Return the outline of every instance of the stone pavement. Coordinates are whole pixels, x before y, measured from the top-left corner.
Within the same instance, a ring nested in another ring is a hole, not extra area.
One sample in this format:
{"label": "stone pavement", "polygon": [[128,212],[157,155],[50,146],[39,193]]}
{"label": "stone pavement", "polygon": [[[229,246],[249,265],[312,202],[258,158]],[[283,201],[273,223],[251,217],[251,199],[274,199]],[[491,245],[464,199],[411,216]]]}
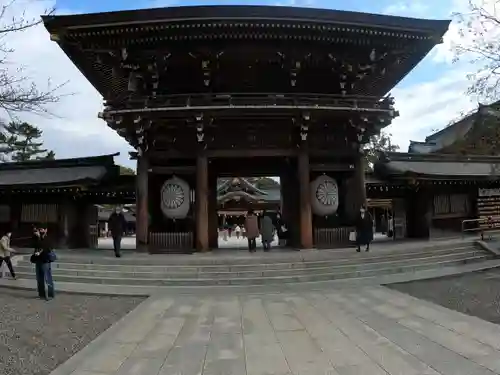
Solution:
{"label": "stone pavement", "polygon": [[358,286],[319,291],[278,293],[205,296],[173,295],[152,296],[136,309],[50,375],[241,375],[388,375],[473,375],[500,374],[500,326],[452,311],[380,286]]}

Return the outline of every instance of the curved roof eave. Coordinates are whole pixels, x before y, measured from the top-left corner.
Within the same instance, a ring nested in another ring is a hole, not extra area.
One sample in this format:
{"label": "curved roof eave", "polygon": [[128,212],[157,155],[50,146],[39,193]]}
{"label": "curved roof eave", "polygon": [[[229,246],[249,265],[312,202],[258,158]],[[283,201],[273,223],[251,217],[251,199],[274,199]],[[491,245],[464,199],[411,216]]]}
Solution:
{"label": "curved roof eave", "polygon": [[37,168],[49,168],[72,167],[76,167],[90,165],[114,165],[114,157],[119,156],[119,151],[117,153],[93,156],[58,159],[49,160],[39,159],[20,162],[12,162],[0,163],[0,170],[34,169]]}
{"label": "curved roof eave", "polygon": [[73,15],[46,15],[41,17],[46,27],[50,32],[61,28],[74,29],[81,29],[99,27],[153,23],[212,20],[268,20],[294,22],[325,23],[366,26],[387,29],[436,33],[442,35],[448,30],[451,20],[437,20],[421,19],[393,16],[326,9],[272,6],[224,5],[213,5],[211,6],[186,6],[158,8]]}

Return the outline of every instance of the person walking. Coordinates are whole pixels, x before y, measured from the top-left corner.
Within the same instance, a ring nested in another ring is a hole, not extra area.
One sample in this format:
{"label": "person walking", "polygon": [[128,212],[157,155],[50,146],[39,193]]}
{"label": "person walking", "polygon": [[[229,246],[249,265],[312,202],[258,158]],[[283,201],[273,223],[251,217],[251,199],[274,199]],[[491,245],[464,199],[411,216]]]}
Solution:
{"label": "person walking", "polygon": [[274,238],[274,225],[271,218],[270,217],[266,211],[264,211],[263,216],[261,220],[261,231],[260,229],[262,241],[264,251],[267,252],[271,250],[271,244]]}
{"label": "person walking", "polygon": [[121,257],[121,242],[123,235],[126,230],[126,220],[122,211],[120,207],[116,207],[114,212],[110,216],[108,220],[108,224],[112,235],[114,252],[116,257]]}
{"label": "person walking", "polygon": [[256,239],[259,235],[259,230],[258,219],[253,210],[249,210],[245,219],[245,225],[249,251],[251,252],[256,252]]}
{"label": "person walking", "polygon": [[[17,252],[10,247],[11,232],[7,232],[0,240],[0,271],[4,261],[6,264],[13,279],[16,279],[16,275],[11,261],[11,254]],[[2,275],[0,272],[0,278]]]}
{"label": "person walking", "polygon": [[275,226],[276,228],[279,241],[279,245],[284,248],[287,244],[287,241],[289,237],[289,231],[287,225],[286,225],[284,220],[280,213],[278,212],[276,219]]}
{"label": "person walking", "polygon": [[373,239],[373,221],[370,213],[366,210],[366,206],[363,205],[360,209],[355,225],[356,229],[356,234],[357,252],[361,252],[360,251],[361,244],[362,245],[366,246],[366,250],[368,253],[370,244]]}
{"label": "person walking", "polygon": [[55,291],[52,274],[51,266],[50,253],[52,249],[48,236],[48,232],[47,229],[42,227],[37,229],[34,235],[38,240],[35,244],[35,250],[31,257],[30,261],[35,264],[36,279],[37,283],[38,296],[42,299],[47,300],[55,297]]}
{"label": "person walking", "polygon": [[234,230],[236,235],[236,238],[239,240],[241,232],[241,227],[238,225],[237,224]]}

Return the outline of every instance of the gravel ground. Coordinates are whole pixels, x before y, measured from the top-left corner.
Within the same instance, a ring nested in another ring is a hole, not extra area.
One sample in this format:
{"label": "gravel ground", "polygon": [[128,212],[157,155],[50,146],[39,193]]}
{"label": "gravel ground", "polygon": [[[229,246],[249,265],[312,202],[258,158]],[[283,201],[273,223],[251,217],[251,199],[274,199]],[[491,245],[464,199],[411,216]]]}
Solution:
{"label": "gravel ground", "polygon": [[500,325],[500,269],[494,269],[492,270],[470,273],[457,276],[395,284],[386,285],[386,287],[438,304],[453,310],[477,317]]}
{"label": "gravel ground", "polygon": [[0,289],[0,375],[46,375],[81,349],[144,300],[143,298],[96,296],[57,293],[55,300],[45,301],[36,298],[36,291],[28,291]]}

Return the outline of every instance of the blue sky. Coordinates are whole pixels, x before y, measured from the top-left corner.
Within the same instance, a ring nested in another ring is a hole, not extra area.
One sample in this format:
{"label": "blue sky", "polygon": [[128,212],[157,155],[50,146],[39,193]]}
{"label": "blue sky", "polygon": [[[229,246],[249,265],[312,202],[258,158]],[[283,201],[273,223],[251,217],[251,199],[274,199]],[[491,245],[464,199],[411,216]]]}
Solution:
{"label": "blue sky", "polygon": [[[43,26],[18,35],[9,41],[16,50],[16,62],[25,66],[36,83],[44,85],[49,78],[57,83],[68,81],[65,90],[74,94],[62,99],[53,109],[57,116],[49,118],[35,118],[26,115],[26,119],[43,128],[46,146],[55,150],[58,157],[73,157],[105,153],[122,152],[119,162],[133,166],[127,158],[128,145],[101,120],[97,120],[97,113],[103,109],[102,99],[58,47],[52,42]],[[450,47],[458,38],[457,27],[453,23],[444,43],[431,52],[418,67],[411,72],[392,92],[396,100],[396,106],[402,115],[386,130],[393,134],[393,143],[401,145],[401,151],[406,151],[409,140],[421,140],[433,129],[440,129],[478,104],[463,94],[469,84],[465,76],[472,70],[470,66],[452,64]],[[98,12],[167,6],[192,5],[270,5],[326,8],[422,18],[450,19],[452,11],[466,10],[468,0],[439,0],[431,3],[427,0],[353,0],[349,1],[325,0],[218,1],[182,0],[107,0],[103,1],[61,0],[56,3],[52,0],[19,0],[25,4],[25,9],[16,9],[15,17],[21,11],[36,18],[45,9],[55,5],[58,14]]]}

